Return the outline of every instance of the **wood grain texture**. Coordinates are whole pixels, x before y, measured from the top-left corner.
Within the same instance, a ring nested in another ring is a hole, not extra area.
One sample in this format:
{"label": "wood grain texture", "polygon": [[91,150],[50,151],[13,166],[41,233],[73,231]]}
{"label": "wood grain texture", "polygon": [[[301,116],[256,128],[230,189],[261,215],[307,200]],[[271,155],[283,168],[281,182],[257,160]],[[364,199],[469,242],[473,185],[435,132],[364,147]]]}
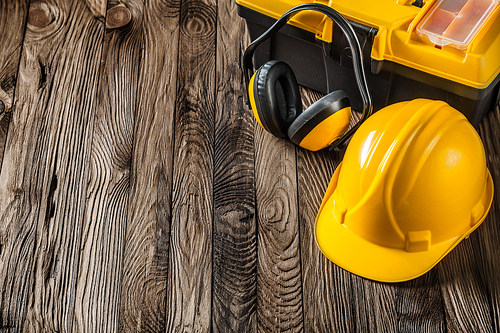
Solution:
{"label": "wood grain texture", "polygon": [[416,279],[402,283],[397,284],[396,293],[396,309],[399,320],[399,332],[424,332],[435,333],[446,332],[446,325],[443,301],[439,281],[439,274],[437,270],[433,269],[424,275]]}
{"label": "wood grain texture", "polygon": [[314,229],[316,216],[330,179],[335,169],[338,158],[334,158],[333,154],[326,152],[313,153],[300,149],[298,153],[298,180],[302,263],[303,291],[304,304],[308,304],[304,308],[304,324],[306,332],[356,332],[356,321],[352,285],[349,273],[332,263],[321,253],[315,241]]}
{"label": "wood grain texture", "polygon": [[142,43],[140,36],[142,21],[142,8],[133,8],[135,19],[127,28],[116,30],[108,30],[105,35],[104,46],[99,78],[98,103],[96,111],[90,161],[90,171],[86,198],[85,215],[80,248],[81,252],[75,308],[75,318],[73,330],[79,332],[118,332],[122,268],[128,205],[133,134],[133,115],[136,111],[139,62]]}
{"label": "wood grain texture", "polygon": [[16,110],[13,114],[6,145],[3,165],[0,175],[0,232],[5,248],[0,261],[1,308],[3,325],[12,327],[11,332],[39,332],[70,331],[72,327],[83,221],[88,172],[88,165],[97,92],[97,86],[104,25],[93,17],[85,3],[80,1],[47,1],[40,8],[50,20],[50,25],[27,25],[15,98]]}
{"label": "wood grain texture", "polygon": [[169,268],[168,274],[166,328],[167,332],[209,332],[211,328],[212,274],[212,252],[213,218],[214,210],[213,199],[215,92],[216,19],[216,1],[183,1],[181,6],[177,92],[175,130],[174,168],[172,202],[172,219]]}
{"label": "wood grain texture", "polygon": [[[437,266],[439,274],[446,318],[446,327],[448,332],[497,332],[500,328],[498,324],[499,312],[498,303],[500,288],[499,274],[500,248],[498,244],[499,228],[497,224],[498,200],[495,199],[488,216],[481,226],[447,255]],[[498,185],[500,181],[497,148],[499,144],[499,138],[498,133],[500,129],[498,119],[499,112],[497,106],[494,111],[487,114],[480,126],[480,132],[485,148],[488,167],[492,175],[496,193],[498,193]]]}
{"label": "wood grain texture", "polygon": [[[297,155],[299,212],[301,243],[303,289],[304,315],[304,332],[356,332],[355,308],[353,306],[353,292],[349,273],[329,261],[320,251],[315,241],[314,229],[316,216],[330,180],[339,162],[342,158],[343,153],[331,153],[326,151],[310,152],[299,148]],[[304,109],[323,95],[309,89],[302,89],[301,92]]]}
{"label": "wood grain texture", "polygon": [[253,116],[244,103],[246,91],[243,81],[242,72],[239,66],[241,56],[248,41],[244,37],[246,32],[244,20],[234,20],[237,15],[235,1],[218,1],[216,76],[217,91],[216,102],[214,183],[214,191],[213,284],[213,305],[212,324],[214,332],[257,332],[256,307],[256,264],[257,248],[255,207],[253,125]]}
{"label": "wood grain texture", "polygon": [[107,0],[85,0],[89,9],[94,16],[99,19],[102,20],[106,15]]}
{"label": "wood grain texture", "polygon": [[479,236],[477,232],[473,232],[469,238],[464,240],[444,258],[436,267],[439,273],[441,291],[442,291],[447,332],[493,332],[491,313],[491,309],[489,305],[487,293],[482,280],[478,259],[480,254]]}
{"label": "wood grain texture", "polygon": [[[338,267],[323,256],[314,242],[314,221],[328,183],[344,153],[309,152],[262,130],[244,103],[245,91],[239,65],[248,38],[243,20],[237,16],[235,1],[195,0],[48,0],[40,1],[0,1],[0,99],[6,101],[7,113],[0,115],[0,146],[5,142],[5,155],[0,173],[0,332],[435,332],[500,332],[500,196],[496,195],[488,217],[478,229],[424,276],[402,283],[388,284],[365,280]],[[497,106],[479,126],[496,192],[500,194],[500,110]],[[130,12],[130,21],[119,19],[113,30],[105,30],[106,3],[109,10],[117,6]],[[310,105],[321,94],[303,89],[304,105]]]}
{"label": "wood grain texture", "polygon": [[494,332],[500,332],[500,241],[500,226],[498,222],[500,218],[500,140],[500,104],[482,120],[479,132],[484,143],[488,167],[493,179],[495,193],[492,206],[487,217],[480,228],[476,231],[479,237],[479,246],[482,248],[480,261],[481,265],[481,271],[491,309],[492,324]]}
{"label": "wood grain texture", "polygon": [[257,315],[259,332],[298,332],[303,330],[303,313],[302,290],[300,254],[300,244],[297,202],[297,177],[295,147],[289,140],[279,139],[264,130],[261,126],[255,125],[255,166],[258,234],[257,277]]}
{"label": "wood grain texture", "polygon": [[120,3],[109,8],[106,14],[106,29],[114,29],[122,27],[126,25],[131,21],[132,15],[130,11],[124,3]]}
{"label": "wood grain texture", "polygon": [[13,109],[14,92],[18,71],[28,8],[28,0],[24,1],[4,1],[0,2],[0,31],[3,31],[0,35],[0,99],[4,104],[4,112],[0,114],[0,170],[2,163],[8,127]]}
{"label": "wood grain texture", "polygon": [[354,309],[354,313],[356,332],[397,332],[398,328],[397,321],[397,315],[395,307],[395,294],[394,285],[385,284],[365,279],[356,275],[351,274],[352,302],[352,306]]}
{"label": "wood grain texture", "polygon": [[124,253],[119,332],[165,332],[166,290],[169,255],[169,241],[171,217],[173,157],[172,158],[174,113],[176,105],[177,63],[178,54],[180,1],[129,1],[125,4],[132,12],[132,24],[137,21],[142,22],[138,39],[141,44],[141,49],[136,106],[133,110],[134,127],[133,134],[132,166],[130,174],[130,187],[126,236]]}

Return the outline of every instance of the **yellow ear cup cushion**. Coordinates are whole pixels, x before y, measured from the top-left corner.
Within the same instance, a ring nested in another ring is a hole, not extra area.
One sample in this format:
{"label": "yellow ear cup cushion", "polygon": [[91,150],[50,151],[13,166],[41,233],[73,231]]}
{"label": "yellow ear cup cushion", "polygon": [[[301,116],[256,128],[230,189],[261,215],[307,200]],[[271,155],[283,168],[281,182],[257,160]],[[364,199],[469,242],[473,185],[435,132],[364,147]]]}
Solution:
{"label": "yellow ear cup cushion", "polygon": [[301,114],[297,117],[288,130],[288,135],[292,142],[302,147],[312,151],[316,151],[325,148],[341,136],[347,129],[350,123],[351,113],[350,101],[345,92],[339,90],[331,93],[323,97],[311,105]]}
{"label": "yellow ear cup cushion", "polygon": [[351,116],[351,107],[348,106],[333,114],[313,128],[299,143],[299,146],[312,151],[317,151],[327,147],[337,139],[341,137],[349,127]]}
{"label": "yellow ear cup cushion", "polygon": [[254,116],[259,124],[261,126],[264,128],[260,119],[256,103],[255,97],[254,86],[254,82],[256,74],[255,72],[251,77],[248,88],[249,90],[249,95],[250,103]]}

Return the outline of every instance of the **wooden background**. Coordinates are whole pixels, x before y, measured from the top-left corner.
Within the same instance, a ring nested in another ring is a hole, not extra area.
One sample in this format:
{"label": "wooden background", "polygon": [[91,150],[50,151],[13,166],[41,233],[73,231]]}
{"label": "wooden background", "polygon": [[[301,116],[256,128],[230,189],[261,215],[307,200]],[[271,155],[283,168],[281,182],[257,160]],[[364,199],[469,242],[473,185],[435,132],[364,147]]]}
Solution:
{"label": "wooden background", "polygon": [[[7,109],[0,117],[0,332],[466,332],[500,332],[500,199],[498,195],[484,224],[426,275],[408,282],[393,284],[373,282],[348,273],[328,261],[315,246],[313,235],[314,218],[333,171],[343,154],[311,153],[263,132],[244,103],[244,87],[239,63],[248,40],[244,21],[238,17],[234,0],[91,0],[0,0],[0,97]],[[500,112],[498,107],[479,125],[496,190],[500,194]],[[304,92],[306,106],[318,97],[314,92]]]}

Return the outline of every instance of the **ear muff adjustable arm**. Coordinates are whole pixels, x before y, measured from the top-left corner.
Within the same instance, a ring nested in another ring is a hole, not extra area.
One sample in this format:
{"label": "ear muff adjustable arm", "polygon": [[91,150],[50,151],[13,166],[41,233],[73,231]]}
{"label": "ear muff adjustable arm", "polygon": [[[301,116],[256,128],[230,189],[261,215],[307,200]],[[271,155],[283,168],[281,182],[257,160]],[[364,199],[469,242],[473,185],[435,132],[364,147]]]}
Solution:
{"label": "ear muff adjustable arm", "polygon": [[243,67],[247,89],[247,97],[248,95],[249,85],[252,69],[253,71],[253,55],[257,47],[272,36],[279,30],[294,16],[300,11],[310,10],[322,13],[334,21],[336,25],[340,28],[346,37],[352,52],[353,66],[357,84],[362,97],[363,105],[362,116],[356,124],[340,138],[333,142],[330,147],[330,150],[338,148],[349,138],[350,138],[359,127],[373,112],[372,100],[364,72],[362,50],[355,32],[351,25],[342,15],[332,8],[328,6],[320,4],[302,4],[290,9],[265,32],[249,45],[244,54],[243,59]]}

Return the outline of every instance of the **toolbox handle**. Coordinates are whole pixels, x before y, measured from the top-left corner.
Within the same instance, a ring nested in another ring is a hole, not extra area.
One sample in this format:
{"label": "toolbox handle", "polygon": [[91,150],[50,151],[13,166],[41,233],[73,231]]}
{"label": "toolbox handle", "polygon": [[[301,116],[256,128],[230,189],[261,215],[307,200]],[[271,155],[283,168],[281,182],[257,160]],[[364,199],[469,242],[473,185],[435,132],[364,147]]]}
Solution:
{"label": "toolbox handle", "polygon": [[289,10],[280,18],[265,32],[250,44],[245,51],[243,58],[243,67],[247,89],[247,97],[249,101],[249,84],[253,67],[253,55],[257,47],[272,36],[280,29],[294,16],[301,11],[310,10],[322,13],[334,21],[344,34],[352,51],[352,55],[353,67],[356,80],[362,98],[363,104],[362,116],[358,122],[340,138],[334,141],[330,146],[330,150],[338,150],[354,133],[359,127],[373,112],[372,99],[366,79],[364,71],[362,51],[356,33],[351,25],[339,12],[328,6],[316,3],[300,4],[294,7]]}

